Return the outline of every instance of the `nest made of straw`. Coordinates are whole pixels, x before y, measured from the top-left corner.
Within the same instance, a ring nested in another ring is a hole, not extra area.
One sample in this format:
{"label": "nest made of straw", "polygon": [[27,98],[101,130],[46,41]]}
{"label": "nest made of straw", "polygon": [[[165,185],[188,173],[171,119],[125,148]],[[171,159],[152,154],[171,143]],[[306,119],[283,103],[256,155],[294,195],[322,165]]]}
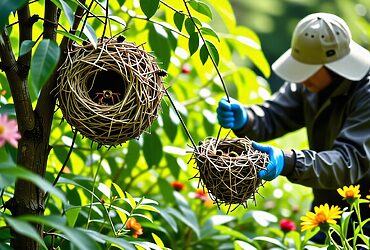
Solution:
{"label": "nest made of straw", "polygon": [[198,146],[194,149],[192,158],[194,158],[197,164],[196,168],[199,172],[198,175],[201,184],[207,189],[211,199],[218,205],[223,204],[229,205],[236,204],[247,207],[247,200],[252,198],[255,202],[255,194],[258,193],[258,189],[262,184],[262,180],[257,177],[258,171],[265,169],[269,159],[267,154],[257,150],[252,147],[251,142],[248,138],[227,138],[220,140],[213,138],[208,138],[200,142]]}
{"label": "nest made of straw", "polygon": [[68,52],[67,58],[59,69],[57,93],[60,108],[64,117],[70,125],[74,127],[84,136],[102,145],[116,145],[138,137],[148,128],[157,117],[161,101],[165,91],[162,79],[165,75],[156,62],[155,57],[137,45],[113,37],[99,42],[96,49],[90,44],[84,46],[73,44]]}

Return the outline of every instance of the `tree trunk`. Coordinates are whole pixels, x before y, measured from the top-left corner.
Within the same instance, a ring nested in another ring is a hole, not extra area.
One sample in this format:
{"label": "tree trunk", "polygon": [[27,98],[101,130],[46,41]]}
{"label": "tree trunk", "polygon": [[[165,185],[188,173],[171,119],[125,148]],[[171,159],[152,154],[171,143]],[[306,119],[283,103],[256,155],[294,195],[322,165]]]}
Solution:
{"label": "tree trunk", "polygon": [[[16,61],[12,50],[12,46],[5,28],[1,34],[2,42],[0,39],[0,58],[10,86],[16,111],[19,130],[22,136],[18,146],[17,164],[24,167],[40,176],[44,177],[46,169],[48,156],[51,149],[49,141],[54,111],[56,104],[56,98],[51,92],[56,87],[57,77],[57,72],[55,71],[48,81],[43,87],[39,96],[35,110],[33,111],[28,88],[28,76],[31,57],[30,52],[20,57]],[[6,203],[6,207],[11,211],[12,216],[29,215],[39,216],[44,214],[44,192],[30,182],[18,180],[15,185],[15,190],[13,198]],[[56,32],[60,12],[54,4],[49,0],[45,0],[44,25],[44,39],[56,40]],[[24,7],[18,10],[19,28],[19,46],[25,40],[32,40],[32,25],[28,3]],[[11,233],[13,237],[11,241],[11,247],[17,250],[36,250],[40,248],[38,243],[12,230]],[[84,10],[79,6],[76,11],[73,27],[71,27],[70,33],[74,34],[80,22]],[[63,62],[65,58],[65,50],[69,41],[68,37],[63,37],[60,47],[62,54],[59,62]],[[43,225],[35,224],[36,228],[42,237],[43,231]],[[79,0],[84,4],[86,0]]]}

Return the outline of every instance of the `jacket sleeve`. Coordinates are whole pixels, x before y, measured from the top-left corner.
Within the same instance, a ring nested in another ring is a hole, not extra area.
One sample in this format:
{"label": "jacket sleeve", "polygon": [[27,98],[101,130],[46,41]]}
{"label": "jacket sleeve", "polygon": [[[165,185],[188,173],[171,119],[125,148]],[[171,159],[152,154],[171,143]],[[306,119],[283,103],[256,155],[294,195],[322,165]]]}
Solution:
{"label": "jacket sleeve", "polygon": [[351,103],[346,120],[341,131],[334,142],[333,147],[329,150],[318,152],[310,150],[293,150],[295,159],[295,163],[285,166],[283,175],[287,176],[290,181],[296,183],[314,188],[323,189],[331,189],[357,183],[363,178],[370,175],[370,92],[369,85],[356,92],[351,98]]}
{"label": "jacket sleeve", "polygon": [[239,137],[246,136],[252,140],[261,141],[267,141],[281,136],[289,132],[294,131],[304,126],[303,108],[302,101],[302,86],[294,83],[290,83],[286,82],[272,97],[271,100],[269,100],[260,105],[253,105],[246,108],[248,113],[248,122],[246,126],[239,130],[232,131]]}

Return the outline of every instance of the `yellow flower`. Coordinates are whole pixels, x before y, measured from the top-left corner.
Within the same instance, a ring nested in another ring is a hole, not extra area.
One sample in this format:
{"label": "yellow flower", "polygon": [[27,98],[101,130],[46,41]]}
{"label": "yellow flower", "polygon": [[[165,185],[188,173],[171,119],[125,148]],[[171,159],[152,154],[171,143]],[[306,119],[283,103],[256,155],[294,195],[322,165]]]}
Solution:
{"label": "yellow flower", "polygon": [[349,187],[345,186],[342,188],[344,189],[338,188],[337,191],[344,199],[351,199],[360,198],[360,189],[359,191],[360,185],[355,185],[357,186],[350,185]]}
{"label": "yellow flower", "polygon": [[342,212],[338,206],[334,206],[333,204],[330,209],[328,204],[324,204],[326,205],[320,205],[319,207],[315,206],[314,209],[314,213],[310,211],[306,213],[306,215],[301,217],[301,229],[302,231],[309,230],[313,229],[321,225],[326,223],[329,224],[335,224],[337,223],[335,219],[339,219]]}
{"label": "yellow flower", "polygon": [[[367,195],[366,198],[370,200],[370,195]],[[369,206],[370,208],[370,205]]]}

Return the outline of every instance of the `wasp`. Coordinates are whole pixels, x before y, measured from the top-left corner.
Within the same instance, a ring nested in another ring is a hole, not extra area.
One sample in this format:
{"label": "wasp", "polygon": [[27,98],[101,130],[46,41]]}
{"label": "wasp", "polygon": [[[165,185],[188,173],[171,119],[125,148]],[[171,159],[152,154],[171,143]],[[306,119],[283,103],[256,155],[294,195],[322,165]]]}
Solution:
{"label": "wasp", "polygon": [[162,77],[166,77],[168,74],[165,70],[161,69],[159,69],[154,72],[157,73],[157,75]]}
{"label": "wasp", "polygon": [[92,99],[97,99],[98,97],[98,104],[102,105],[103,104],[108,105],[108,102],[111,102],[112,105],[120,101],[120,97],[118,97],[122,94],[118,93],[115,93],[110,90],[102,90],[102,92],[97,92],[94,98]]}

